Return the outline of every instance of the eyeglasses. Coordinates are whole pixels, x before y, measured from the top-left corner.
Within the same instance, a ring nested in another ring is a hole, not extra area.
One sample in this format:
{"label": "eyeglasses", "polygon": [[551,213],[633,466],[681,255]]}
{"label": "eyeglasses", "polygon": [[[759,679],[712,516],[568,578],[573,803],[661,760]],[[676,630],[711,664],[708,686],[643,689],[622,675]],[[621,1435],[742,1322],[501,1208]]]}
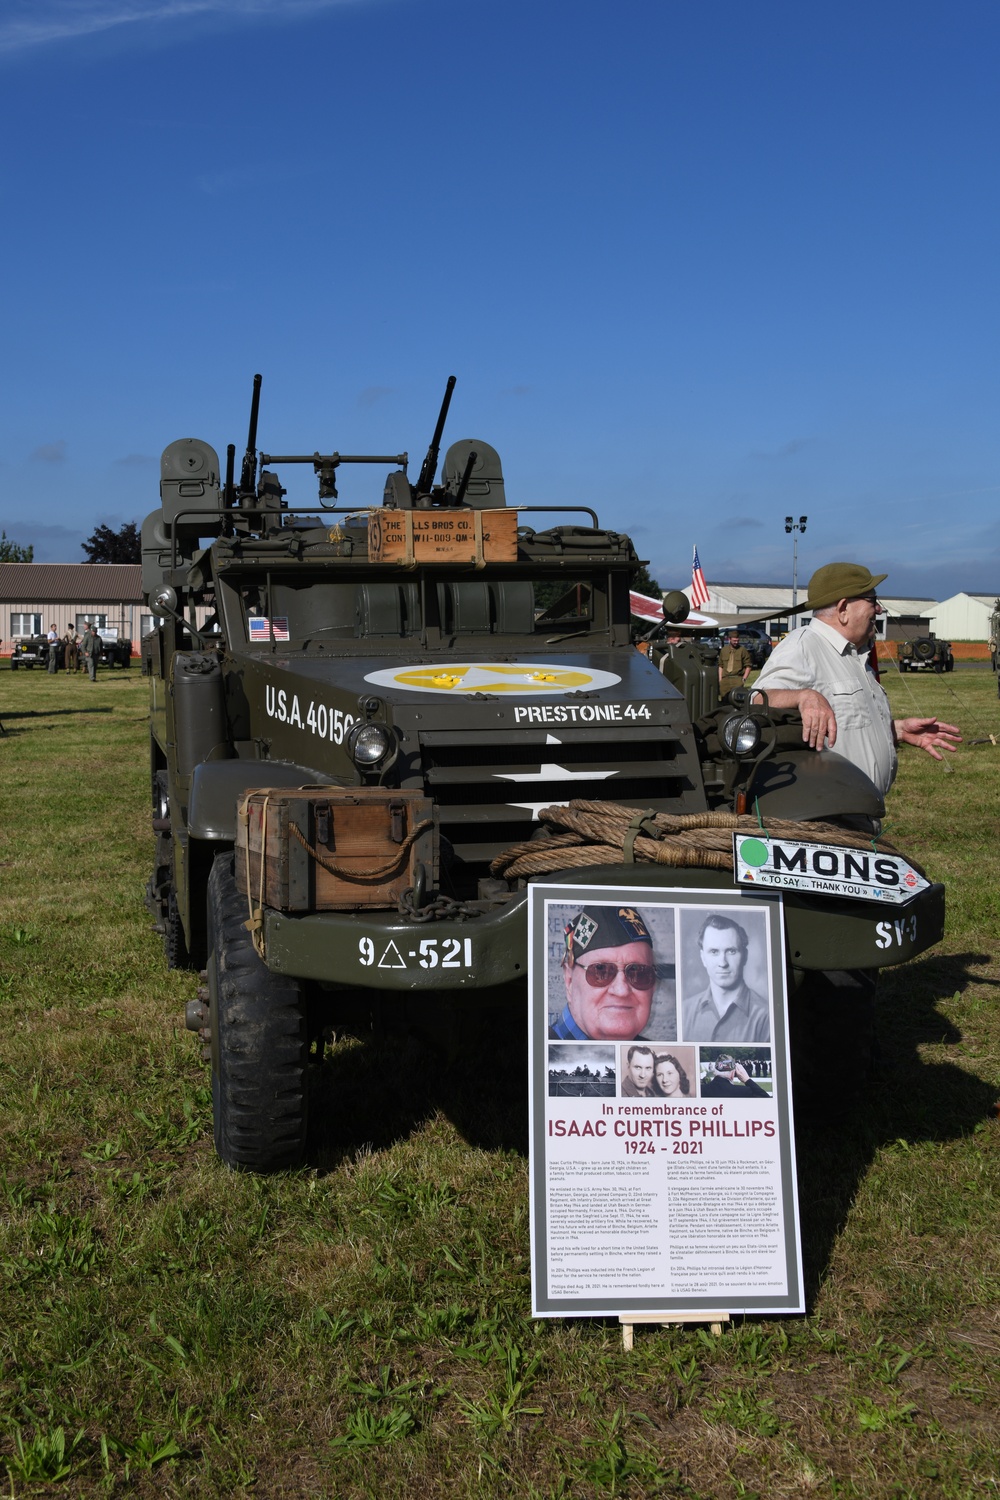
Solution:
{"label": "eyeglasses", "polygon": [[598,961],[589,965],[577,964],[585,975],[587,983],[592,987],[603,988],[613,983],[616,975],[620,973],[624,974],[626,982],[631,988],[643,991],[653,989],[657,979],[657,972],[654,966],[634,962],[621,966],[605,961]]}

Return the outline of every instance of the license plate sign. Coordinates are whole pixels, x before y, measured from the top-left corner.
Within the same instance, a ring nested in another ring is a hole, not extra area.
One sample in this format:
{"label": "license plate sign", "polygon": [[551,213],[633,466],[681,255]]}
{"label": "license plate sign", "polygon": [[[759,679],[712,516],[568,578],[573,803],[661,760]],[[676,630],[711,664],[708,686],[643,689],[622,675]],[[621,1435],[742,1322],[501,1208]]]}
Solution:
{"label": "license plate sign", "polygon": [[865,848],[846,848],[827,844],[768,837],[763,831],[760,835],[733,834],[734,868],[737,883],[744,886],[808,892],[894,905],[903,905],[929,886],[929,882],[901,856]]}

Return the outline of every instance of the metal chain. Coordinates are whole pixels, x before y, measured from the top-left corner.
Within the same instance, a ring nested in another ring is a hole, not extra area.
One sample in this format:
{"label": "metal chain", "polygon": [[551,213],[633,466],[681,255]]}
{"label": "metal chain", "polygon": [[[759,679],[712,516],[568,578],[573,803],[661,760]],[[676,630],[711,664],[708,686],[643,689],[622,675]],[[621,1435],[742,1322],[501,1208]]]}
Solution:
{"label": "metal chain", "polygon": [[411,921],[422,923],[437,919],[450,919],[463,920],[480,916],[481,911],[467,903],[455,901],[441,894],[418,909],[413,905],[414,887],[404,889],[398,899],[397,908],[400,916]]}

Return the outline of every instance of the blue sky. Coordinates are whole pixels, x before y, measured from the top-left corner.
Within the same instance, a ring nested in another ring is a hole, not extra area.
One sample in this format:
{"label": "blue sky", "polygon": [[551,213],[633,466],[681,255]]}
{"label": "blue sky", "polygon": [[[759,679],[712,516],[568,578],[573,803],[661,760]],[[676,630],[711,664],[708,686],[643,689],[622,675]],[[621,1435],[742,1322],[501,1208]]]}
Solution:
{"label": "blue sky", "polygon": [[[664,587],[688,583],[694,542],[710,579],[786,582],[792,562],[783,516],[808,514],[799,575],[835,557],[855,557],[888,574],[891,593],[1000,589],[997,73],[1000,14],[995,4],[773,0],[562,0],[8,0],[0,24],[6,279],[0,525],[44,560],[83,560],[78,543],[99,523],[140,519],[156,505],[159,450],[181,435],[244,448],[252,374],[264,373],[260,441],[270,451],[382,451],[423,456],[447,374],[459,376],[447,437],[480,436],[501,450],[511,502],[594,505],[605,524],[630,531]],[[381,475],[343,470],[342,500],[366,504],[379,496]],[[296,473],[289,498],[309,504],[314,490]]]}

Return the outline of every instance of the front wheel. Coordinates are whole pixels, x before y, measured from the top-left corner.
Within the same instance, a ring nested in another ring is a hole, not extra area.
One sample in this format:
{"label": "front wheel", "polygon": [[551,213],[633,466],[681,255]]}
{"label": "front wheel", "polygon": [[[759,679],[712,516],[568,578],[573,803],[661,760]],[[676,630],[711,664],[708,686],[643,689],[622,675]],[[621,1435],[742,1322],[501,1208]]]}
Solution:
{"label": "front wheel", "polygon": [[217,856],[208,882],[208,980],[211,1024],[214,1143],[220,1159],[236,1170],[266,1173],[298,1166],[304,1155],[307,1123],[308,1032],[305,999],[299,982],[271,972],[260,958],[244,925],[248,915],[247,902],[236,889],[233,854]]}

